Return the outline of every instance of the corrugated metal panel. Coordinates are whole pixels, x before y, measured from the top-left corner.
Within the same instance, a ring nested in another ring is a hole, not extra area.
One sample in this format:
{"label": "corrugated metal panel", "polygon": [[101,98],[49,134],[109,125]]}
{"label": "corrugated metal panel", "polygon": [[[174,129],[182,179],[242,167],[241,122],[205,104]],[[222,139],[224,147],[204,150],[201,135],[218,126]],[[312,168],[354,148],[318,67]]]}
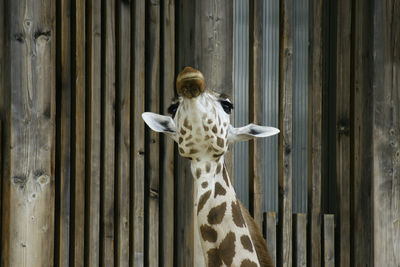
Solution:
{"label": "corrugated metal panel", "polygon": [[[264,1],[263,24],[263,86],[264,109],[263,111],[264,125],[278,127],[279,121],[279,86],[278,82],[279,76],[279,0],[271,0],[269,1]],[[278,211],[278,135],[264,139],[264,186],[263,190],[264,196],[264,211]]]}
{"label": "corrugated metal panel", "polygon": [[309,14],[308,9],[308,0],[298,0],[294,2],[294,28],[293,61],[293,213],[303,213],[307,212],[307,175],[308,157],[307,153],[308,141],[308,18]]}
{"label": "corrugated metal panel", "polygon": [[[249,112],[249,97],[248,93],[249,85],[249,12],[249,0],[235,0],[234,7],[234,122],[234,126],[239,127],[248,124]],[[248,207],[249,197],[248,177],[249,171],[248,159],[249,151],[249,147],[248,142],[242,142],[235,145],[234,150],[234,184],[238,197],[246,207]]]}

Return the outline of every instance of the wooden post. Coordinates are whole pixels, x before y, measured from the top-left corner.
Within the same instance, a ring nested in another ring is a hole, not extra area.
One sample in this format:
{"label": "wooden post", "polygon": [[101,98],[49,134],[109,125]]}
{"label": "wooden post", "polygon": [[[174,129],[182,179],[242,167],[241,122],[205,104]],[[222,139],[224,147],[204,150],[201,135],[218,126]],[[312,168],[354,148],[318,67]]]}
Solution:
{"label": "wooden post", "polygon": [[72,169],[71,182],[72,180],[71,219],[72,223],[71,228],[71,238],[72,248],[70,252],[72,256],[72,264],[75,266],[84,266],[84,252],[85,198],[85,116],[85,81],[86,77],[85,66],[85,44],[86,40],[85,31],[85,3],[81,0],[75,0],[72,4],[73,9],[72,12],[73,16],[72,27],[75,34],[72,38],[73,42],[72,47],[72,75],[73,79],[72,88],[72,141]]}
{"label": "wooden post", "polygon": [[400,70],[399,66],[400,58],[399,48],[400,44],[400,0],[394,0],[389,2],[373,1],[373,16],[374,20],[373,29],[374,36],[373,41],[373,65],[372,104],[372,122],[373,180],[372,184],[373,214],[373,235],[374,241],[373,254],[374,266],[400,266],[400,166]]}
{"label": "wooden post", "polygon": [[373,54],[372,56],[373,36],[373,14],[372,16],[373,6],[372,1],[366,1],[358,0],[354,2],[354,42],[354,64],[352,68],[354,76],[351,93],[353,112],[353,121],[354,125],[351,140],[353,147],[353,152],[351,160],[353,164],[352,168],[353,172],[352,209],[352,248],[354,253],[352,257],[351,266],[371,266],[373,262],[373,233],[372,200],[371,196],[372,188],[372,118],[371,114],[372,110],[372,80],[373,74],[372,69]]}
{"label": "wooden post", "polygon": [[133,245],[130,252],[131,258],[130,265],[139,266],[144,266],[144,186],[144,123],[140,115],[144,112],[144,102],[145,90],[144,86],[145,64],[145,0],[139,0],[134,2],[133,11],[133,19],[130,21],[133,23],[132,32],[132,57],[133,66],[131,74],[133,91],[131,95],[131,125],[134,129],[131,129],[131,139],[133,143],[131,147],[131,169],[133,180],[131,184],[131,192],[135,192],[131,196],[131,205],[132,209],[131,216],[133,223],[130,227],[131,238]]}
{"label": "wooden post", "polygon": [[276,266],[277,252],[277,245],[276,240],[277,242],[276,233],[276,228],[277,230],[276,221],[276,213],[274,212],[267,212],[265,213],[264,214],[264,228],[263,232],[265,233],[268,250],[273,262],[274,266]]}
{"label": "wooden post", "polygon": [[298,267],[303,266],[303,267],[307,266],[307,214],[297,213],[299,214],[294,214],[293,219],[293,241],[294,247],[293,252],[293,265]]}
{"label": "wooden post", "polygon": [[85,261],[85,265],[90,266],[99,266],[100,254],[100,194],[101,144],[101,36],[101,0],[91,0],[88,2],[87,25],[88,32],[87,39],[87,60],[86,64],[87,70],[87,86],[86,103],[87,107],[86,120],[86,129],[87,133],[86,148],[86,177],[87,181],[86,185],[88,194],[87,196],[85,236],[86,248]]}
{"label": "wooden post", "polygon": [[115,226],[114,216],[115,160],[115,83],[116,79],[115,74],[115,53],[116,49],[115,36],[115,0],[110,0],[106,1],[102,1],[102,15],[105,16],[102,20],[102,52],[102,120],[102,142],[101,196],[101,241],[100,260],[102,266],[114,266],[114,251],[115,239],[114,224]]}
{"label": "wooden post", "polygon": [[307,251],[309,264],[313,267],[318,267],[322,265],[321,246],[321,229],[322,207],[321,203],[322,199],[322,136],[322,48],[322,0],[310,0],[309,35],[309,66],[308,70],[309,94],[309,138],[308,163],[308,228]]}
{"label": "wooden post", "polygon": [[339,251],[339,265],[345,267],[350,265],[351,246],[350,239],[350,207],[351,203],[350,192],[350,129],[350,91],[351,79],[350,75],[351,69],[351,41],[350,37],[351,33],[351,1],[341,0],[338,3],[337,32],[337,38],[336,97],[336,180],[338,191],[338,207],[339,213],[338,217]]}
{"label": "wooden post", "polygon": [[72,157],[71,150],[71,107],[72,103],[71,94],[72,87],[71,54],[71,19],[68,15],[71,11],[71,0],[63,0],[57,8],[57,33],[58,37],[57,44],[58,55],[57,62],[57,109],[56,113],[60,114],[57,118],[56,126],[57,128],[57,135],[56,140],[57,146],[56,150],[58,155],[56,159],[56,178],[55,182],[56,188],[56,206],[55,231],[56,235],[55,264],[59,266],[70,266],[70,230],[71,208],[71,161]]}
{"label": "wooden post", "polygon": [[[161,168],[160,181],[161,193],[160,212],[161,224],[160,228],[161,232],[160,239],[161,247],[160,254],[160,261],[164,267],[174,267],[174,169],[174,141],[167,136],[163,135],[160,142],[161,144],[161,163],[160,170]],[[171,99],[174,97],[175,65],[175,5],[173,0],[161,1],[161,28],[162,36],[161,77],[162,82],[161,87],[161,94],[162,98],[161,105],[161,112],[167,115],[167,109],[171,103]]]}
{"label": "wooden post", "polygon": [[334,267],[335,265],[335,241],[334,243],[335,237],[335,226],[334,215],[332,214],[328,214],[324,215],[324,261],[325,267]]}
{"label": "wooden post", "polygon": [[129,240],[130,212],[129,208],[130,190],[129,186],[130,178],[130,128],[130,120],[131,74],[131,62],[128,60],[131,56],[130,50],[131,48],[131,1],[117,1],[116,6],[117,13],[116,22],[116,34],[117,50],[116,59],[117,63],[116,68],[117,77],[116,78],[116,169],[116,188],[115,192],[116,202],[116,211],[117,215],[115,223],[116,225],[116,237],[115,252],[116,266],[129,266],[129,256],[130,246]]}
{"label": "wooden post", "polygon": [[293,51],[293,2],[285,0],[281,1],[280,12],[280,61],[279,80],[280,102],[280,128],[281,132],[279,136],[279,238],[278,245],[279,243],[278,266],[292,266],[292,165],[292,99]]}
{"label": "wooden post", "polygon": [[[263,20],[263,1],[259,0],[250,0],[250,25],[249,30],[250,40],[249,45],[250,49],[249,54],[249,94],[250,98],[249,109],[249,121],[256,124],[261,124],[262,122],[263,107],[262,86],[262,58],[263,38],[262,34]],[[262,140],[252,140],[249,144],[249,209],[257,225],[261,230],[263,215],[263,149]]]}
{"label": "wooden post", "polygon": [[4,31],[5,39],[1,41],[1,48],[5,48],[3,61],[8,63],[2,66],[1,104],[0,108],[5,129],[4,158],[4,166],[10,166],[3,170],[2,233],[1,239],[2,249],[1,258],[2,266],[52,266],[54,262],[54,203],[55,137],[55,68],[56,36],[55,1],[7,1],[2,14],[6,16]]}
{"label": "wooden post", "polygon": [[[146,155],[146,177],[147,183],[145,195],[148,205],[148,209],[146,221],[148,226],[147,239],[148,249],[148,258],[145,257],[145,265],[152,266],[159,266],[159,255],[158,251],[159,245],[159,183],[160,167],[159,163],[160,157],[159,153],[160,149],[160,134],[147,128]],[[160,36],[160,0],[154,0],[152,1],[147,1],[147,15],[146,19],[147,23],[146,50],[146,70],[145,74],[146,106],[146,111],[160,113]]]}

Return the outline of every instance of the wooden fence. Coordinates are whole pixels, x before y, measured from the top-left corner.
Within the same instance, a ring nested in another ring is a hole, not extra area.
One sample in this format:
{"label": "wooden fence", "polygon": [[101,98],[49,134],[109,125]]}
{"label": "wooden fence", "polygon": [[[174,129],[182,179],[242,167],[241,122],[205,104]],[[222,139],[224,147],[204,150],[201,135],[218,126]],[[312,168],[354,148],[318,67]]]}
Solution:
{"label": "wooden fence", "polygon": [[[1,266],[198,266],[202,254],[194,242],[196,233],[193,229],[193,184],[188,161],[179,157],[172,141],[145,128],[140,114],[145,111],[165,113],[174,92],[174,77],[185,66],[194,66],[203,72],[210,88],[232,95],[233,85],[233,1],[223,0],[101,0],[66,0],[18,1],[6,0],[0,2],[0,58]],[[276,266],[400,266],[400,52],[400,1],[356,0],[323,1],[309,0],[309,101],[308,214],[292,214],[292,181],[293,1],[280,0],[280,43],[279,90],[280,94],[279,185],[279,212],[264,212],[262,208],[262,152],[257,141],[250,144],[249,164],[250,212],[263,230]],[[250,0],[250,58],[249,71],[250,121],[260,122],[261,98],[261,0]],[[233,153],[229,151],[226,163],[231,174],[233,169]]]}

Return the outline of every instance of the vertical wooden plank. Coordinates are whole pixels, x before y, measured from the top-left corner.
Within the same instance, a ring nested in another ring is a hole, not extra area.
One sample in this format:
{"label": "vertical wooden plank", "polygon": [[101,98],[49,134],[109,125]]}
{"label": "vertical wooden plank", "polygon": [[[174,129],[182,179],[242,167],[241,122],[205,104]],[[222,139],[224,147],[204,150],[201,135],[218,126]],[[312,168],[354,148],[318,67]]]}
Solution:
{"label": "vertical wooden plank", "polygon": [[334,243],[335,235],[335,228],[334,215],[332,214],[325,214],[324,217],[324,237],[323,235],[324,241],[324,261],[325,267],[334,267],[335,265],[335,241]]}
{"label": "vertical wooden plank", "polygon": [[268,212],[264,213],[264,226],[263,224],[264,229],[263,232],[265,232],[267,245],[270,256],[273,261],[274,266],[276,266],[277,262],[276,261],[277,258],[276,253],[277,255],[276,231],[277,227],[276,226],[276,213],[274,212]]}
{"label": "vertical wooden plank", "polygon": [[117,94],[116,113],[116,176],[116,214],[116,266],[129,266],[129,207],[130,187],[129,189],[130,173],[129,167],[130,161],[130,102],[131,82],[130,77],[131,73],[129,57],[130,59],[131,35],[131,5],[130,1],[117,1],[117,43],[117,86],[116,90]]}
{"label": "vertical wooden plank", "polygon": [[293,265],[299,267],[299,266],[303,266],[303,267],[307,266],[307,215],[308,214],[304,213],[293,214],[293,243],[295,247],[293,250],[294,251],[293,256]]}
{"label": "vertical wooden plank", "polygon": [[85,5],[84,1],[80,0],[75,0],[72,12],[74,12],[73,31],[76,35],[72,37],[73,41],[72,58],[72,63],[73,67],[72,72],[73,79],[72,100],[72,152],[73,157],[72,162],[72,225],[71,230],[72,238],[71,242],[72,264],[75,266],[84,266],[84,246],[85,204],[85,96],[85,79],[86,75],[85,70]]}
{"label": "vertical wooden plank", "polygon": [[[148,238],[147,242],[148,260],[145,256],[145,264],[152,266],[158,266],[159,262],[159,185],[160,166],[159,163],[160,157],[159,153],[160,145],[159,133],[147,129],[147,134],[148,138],[146,142],[146,172],[147,170],[146,178],[148,185],[146,189],[148,208],[146,223],[148,227]],[[160,0],[147,1],[147,19],[146,54],[145,90],[146,92],[146,110],[152,112],[159,113],[160,109]]]}
{"label": "vertical wooden plank", "polygon": [[354,2],[354,45],[354,64],[352,68],[354,72],[354,77],[352,87],[352,94],[353,120],[354,125],[351,140],[353,145],[352,166],[352,175],[354,175],[352,198],[352,241],[352,249],[354,253],[351,259],[351,266],[372,266],[373,256],[372,201],[371,197],[372,187],[372,118],[371,114],[372,108],[372,52],[373,24],[372,5],[372,1],[360,1],[358,0]]}
{"label": "vertical wooden plank", "polygon": [[102,142],[102,156],[101,189],[101,251],[101,266],[114,266],[114,247],[115,243],[114,228],[114,206],[115,158],[115,67],[115,51],[116,46],[115,41],[115,0],[102,1],[102,28],[103,38],[102,79]]}
{"label": "vertical wooden plank", "polygon": [[72,103],[71,94],[72,87],[71,66],[71,20],[70,18],[71,0],[62,0],[57,8],[57,97],[57,114],[56,130],[57,134],[56,161],[56,216],[55,220],[56,224],[55,233],[56,233],[55,240],[55,266],[69,266],[70,260],[70,232],[71,198],[71,161],[72,157],[71,152],[71,107]]}
{"label": "vertical wooden plank", "polygon": [[6,127],[4,156],[6,160],[4,166],[10,166],[3,171],[2,247],[1,261],[3,266],[50,266],[54,264],[54,213],[55,127],[55,55],[56,50],[55,15],[55,1],[7,1],[3,14],[7,14],[5,41],[5,51],[7,66],[4,66],[2,97],[7,103],[2,104],[2,112],[6,118],[4,127]]}
{"label": "vertical wooden plank", "polygon": [[281,133],[279,137],[279,237],[278,242],[279,246],[278,263],[279,266],[292,266],[292,236],[291,232],[292,226],[292,90],[293,60],[292,56],[293,52],[293,2],[287,1],[281,1],[280,10],[280,61],[279,80],[280,102],[280,127]]}
{"label": "vertical wooden plank", "polygon": [[145,0],[139,0],[134,2],[133,11],[133,16],[132,39],[133,37],[132,47],[133,65],[131,77],[132,87],[134,90],[131,95],[131,139],[133,143],[131,153],[131,169],[133,180],[131,184],[131,204],[132,210],[130,231],[131,241],[132,242],[130,255],[131,255],[130,265],[139,266],[144,266],[144,176],[144,123],[140,115],[144,112],[144,99],[145,93],[144,89],[145,84],[144,80],[145,70]]}
{"label": "vertical wooden plank", "polygon": [[400,266],[400,178],[400,71],[400,55],[399,51],[400,43],[400,0],[393,0],[384,2],[378,1],[373,2],[374,7],[373,12],[374,21],[373,30],[374,34],[373,45],[373,61],[374,65],[373,74],[373,108],[372,112],[373,120],[372,135],[373,145],[373,190],[372,194],[373,204],[373,235],[374,241],[373,254],[374,266]]}
{"label": "vertical wooden plank", "polygon": [[[250,47],[249,56],[249,121],[256,124],[261,124],[263,111],[262,100],[262,52],[263,42],[262,31],[263,17],[262,13],[263,9],[263,2],[260,0],[250,0],[250,22],[249,33],[250,37],[249,46]],[[263,211],[263,153],[261,140],[254,140],[249,142],[249,209],[257,225],[261,230]]]}
{"label": "vertical wooden plank", "polygon": [[86,208],[85,243],[85,266],[99,266],[100,244],[100,182],[101,138],[101,46],[101,0],[89,0],[87,4],[87,71],[86,119],[86,180],[87,204]]}
{"label": "vertical wooden plank", "polygon": [[[175,188],[176,192],[175,213],[175,231],[174,260],[174,265],[179,267],[194,266],[194,232],[193,212],[195,195],[193,178],[191,172],[189,162],[187,159],[180,157],[176,150],[176,169]],[[195,36],[195,29],[193,21],[195,17],[195,1],[191,1],[177,0],[178,9],[176,19],[177,31],[176,54],[177,60],[176,69],[176,73],[180,72],[184,67],[188,66],[197,67],[195,64],[195,57],[193,52],[195,49],[195,39],[200,40],[191,36]],[[194,196],[191,202],[188,196]]]}
{"label": "vertical wooden plank", "polygon": [[351,251],[350,240],[350,153],[350,98],[351,46],[350,33],[351,35],[351,10],[352,6],[350,1],[342,0],[338,1],[337,34],[337,61],[336,92],[336,171],[337,175],[336,180],[338,191],[339,202],[338,231],[340,237],[339,242],[339,248],[340,266],[350,266],[350,255]]}
{"label": "vertical wooden plank", "polygon": [[[160,141],[161,147],[160,170],[161,168],[160,181],[161,192],[160,213],[160,240],[160,265],[167,267],[174,267],[174,141],[163,134]],[[171,103],[171,100],[174,96],[175,64],[175,4],[173,0],[161,1],[161,27],[162,37],[161,78],[162,82],[161,87],[162,106],[161,111],[163,114],[167,114],[167,109]]]}
{"label": "vertical wooden plank", "polygon": [[308,240],[307,252],[310,266],[315,267],[321,266],[322,262],[321,226],[322,210],[322,143],[322,52],[322,0],[309,0],[310,11],[309,24],[309,64],[308,68],[309,94],[309,135],[308,170]]}

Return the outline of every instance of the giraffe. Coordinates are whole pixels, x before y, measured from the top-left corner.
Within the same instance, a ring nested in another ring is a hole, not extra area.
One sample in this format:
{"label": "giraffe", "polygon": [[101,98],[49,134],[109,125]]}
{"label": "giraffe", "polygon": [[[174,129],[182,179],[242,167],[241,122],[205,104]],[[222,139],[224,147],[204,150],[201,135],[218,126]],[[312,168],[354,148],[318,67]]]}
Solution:
{"label": "giraffe", "polygon": [[147,125],[154,131],[164,133],[171,137],[177,143],[180,155],[189,159],[191,163],[191,170],[195,183],[196,196],[194,213],[197,220],[197,229],[199,233],[203,255],[207,266],[239,266],[243,267],[262,266],[273,266],[265,241],[249,213],[236,196],[234,188],[230,181],[227,170],[224,164],[224,154],[227,150],[228,145],[236,142],[279,134],[279,129],[252,124],[239,128],[234,128],[230,123],[230,116],[233,106],[227,95],[217,93],[207,88],[203,74],[194,68],[187,67],[178,74],[176,82],[178,97],[167,110],[172,116],[165,116],[145,111],[142,116]]}

